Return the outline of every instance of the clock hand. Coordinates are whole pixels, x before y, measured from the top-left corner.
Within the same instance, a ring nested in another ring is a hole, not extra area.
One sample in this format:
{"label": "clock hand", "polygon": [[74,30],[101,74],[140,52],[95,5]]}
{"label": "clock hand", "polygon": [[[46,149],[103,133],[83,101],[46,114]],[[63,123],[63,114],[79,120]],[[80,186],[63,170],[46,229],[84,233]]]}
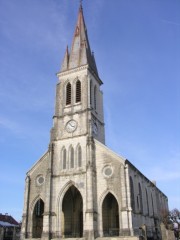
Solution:
{"label": "clock hand", "polygon": [[75,122],[73,122],[70,124],[74,127],[75,126]]}
{"label": "clock hand", "polygon": [[69,123],[71,127],[73,127],[73,123],[71,122]]}

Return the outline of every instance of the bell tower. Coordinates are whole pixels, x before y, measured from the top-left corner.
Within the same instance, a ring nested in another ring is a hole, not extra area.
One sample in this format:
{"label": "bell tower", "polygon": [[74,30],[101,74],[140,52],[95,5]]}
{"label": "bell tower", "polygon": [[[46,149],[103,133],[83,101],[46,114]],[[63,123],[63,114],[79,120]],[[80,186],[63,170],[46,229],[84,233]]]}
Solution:
{"label": "bell tower", "polygon": [[[90,48],[86,27],[83,14],[82,4],[80,4],[77,21],[70,50],[67,46],[60,70],[57,74],[58,80],[56,88],[56,92],[55,113],[53,117],[53,126],[51,130],[51,137],[49,147],[47,151],[28,173],[25,197],[22,233],[22,239],[31,238],[40,238],[44,240],[68,238],[83,238],[91,240],[99,236],[98,229],[97,178],[97,164],[100,164],[99,159],[96,162],[96,155],[102,152],[97,150],[98,144],[103,145],[105,141],[104,126],[103,101],[103,95],[100,89],[102,82],[99,76],[96,65],[94,55]],[[42,214],[39,216],[36,212],[37,207],[41,205]],[[37,228],[37,223],[41,219]]]}
{"label": "bell tower", "polygon": [[82,5],[80,4],[77,22],[75,28],[74,34],[70,51],[67,46],[60,71],[57,75],[58,79],[56,90],[56,99],[55,114],[53,118],[53,127],[51,131],[51,141],[55,141],[83,136],[92,137],[103,143],[105,142],[103,104],[103,95],[100,87],[103,83],[99,77],[95,61],[94,54],[91,50],[88,38],[87,31],[84,19]]}

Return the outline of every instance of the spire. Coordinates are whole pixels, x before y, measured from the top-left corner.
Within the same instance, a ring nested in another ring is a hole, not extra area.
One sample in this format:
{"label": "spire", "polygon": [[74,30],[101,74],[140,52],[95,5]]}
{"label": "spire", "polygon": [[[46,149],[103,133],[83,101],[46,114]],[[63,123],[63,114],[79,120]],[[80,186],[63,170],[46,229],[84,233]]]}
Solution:
{"label": "spire", "polygon": [[69,55],[68,45],[67,45],[64,57],[63,62],[61,66],[61,71],[66,71],[68,69]]}
{"label": "spire", "polygon": [[65,71],[88,64],[91,69],[98,75],[98,74],[94,57],[93,53],[91,53],[91,51],[88,38],[87,31],[85,23],[83,14],[82,1],[80,1],[80,4],[79,9],[77,22],[75,28],[72,44],[70,54],[66,48],[66,50],[62,66],[61,67],[61,71]]}

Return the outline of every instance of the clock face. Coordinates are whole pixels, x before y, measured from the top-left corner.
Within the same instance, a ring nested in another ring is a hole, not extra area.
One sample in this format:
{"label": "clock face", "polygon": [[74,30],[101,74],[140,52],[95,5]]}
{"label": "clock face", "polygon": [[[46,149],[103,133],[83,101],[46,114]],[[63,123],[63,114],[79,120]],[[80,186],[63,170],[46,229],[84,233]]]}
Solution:
{"label": "clock face", "polygon": [[98,128],[96,123],[93,123],[93,132],[96,136],[98,133]]}
{"label": "clock face", "polygon": [[67,132],[69,132],[70,133],[75,131],[77,127],[77,122],[74,120],[69,120],[71,121],[67,122],[66,127]]}

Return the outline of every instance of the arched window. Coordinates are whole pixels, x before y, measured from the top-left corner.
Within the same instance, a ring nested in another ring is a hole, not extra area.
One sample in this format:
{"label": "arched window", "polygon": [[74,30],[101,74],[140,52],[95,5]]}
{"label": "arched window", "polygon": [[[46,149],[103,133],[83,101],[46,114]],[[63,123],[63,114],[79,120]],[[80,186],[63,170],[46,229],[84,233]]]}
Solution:
{"label": "arched window", "polygon": [[97,95],[96,85],[94,88],[94,109],[98,108],[97,107],[97,98],[96,93]]}
{"label": "arched window", "polygon": [[149,216],[149,203],[147,190],[146,188],[146,199],[147,209],[147,213]]}
{"label": "arched window", "polygon": [[81,167],[82,165],[82,153],[81,146],[78,146],[77,153],[77,157],[78,167]]}
{"label": "arched window", "polygon": [[72,104],[71,103],[71,85],[69,82],[66,87],[66,105]]}
{"label": "arched window", "polygon": [[34,211],[36,212],[34,212],[37,217],[42,216],[42,215],[44,212],[44,202],[40,199],[39,199],[36,204],[35,207]]}
{"label": "arched window", "polygon": [[81,102],[81,82],[78,80],[76,83],[76,103]]}
{"label": "arched window", "polygon": [[140,183],[138,184],[139,188],[139,202],[140,204],[139,209],[142,214],[143,212],[143,204],[142,195],[142,191]]}
{"label": "arched window", "polygon": [[151,192],[151,196],[152,206],[152,211],[154,217],[154,207],[153,196]]}
{"label": "arched window", "polygon": [[70,152],[70,168],[74,168],[74,151],[73,147],[71,147]]}
{"label": "arched window", "polygon": [[92,80],[90,80],[90,104],[92,107]]}
{"label": "arched window", "polygon": [[132,177],[130,177],[130,186],[131,200],[131,205],[132,211],[135,211],[135,205],[134,192],[134,187]]}
{"label": "arched window", "polygon": [[62,168],[65,169],[67,168],[66,153],[66,149],[63,149],[62,154],[62,161],[63,165],[62,163]]}
{"label": "arched window", "polygon": [[139,209],[139,197],[137,195],[137,209]]}

